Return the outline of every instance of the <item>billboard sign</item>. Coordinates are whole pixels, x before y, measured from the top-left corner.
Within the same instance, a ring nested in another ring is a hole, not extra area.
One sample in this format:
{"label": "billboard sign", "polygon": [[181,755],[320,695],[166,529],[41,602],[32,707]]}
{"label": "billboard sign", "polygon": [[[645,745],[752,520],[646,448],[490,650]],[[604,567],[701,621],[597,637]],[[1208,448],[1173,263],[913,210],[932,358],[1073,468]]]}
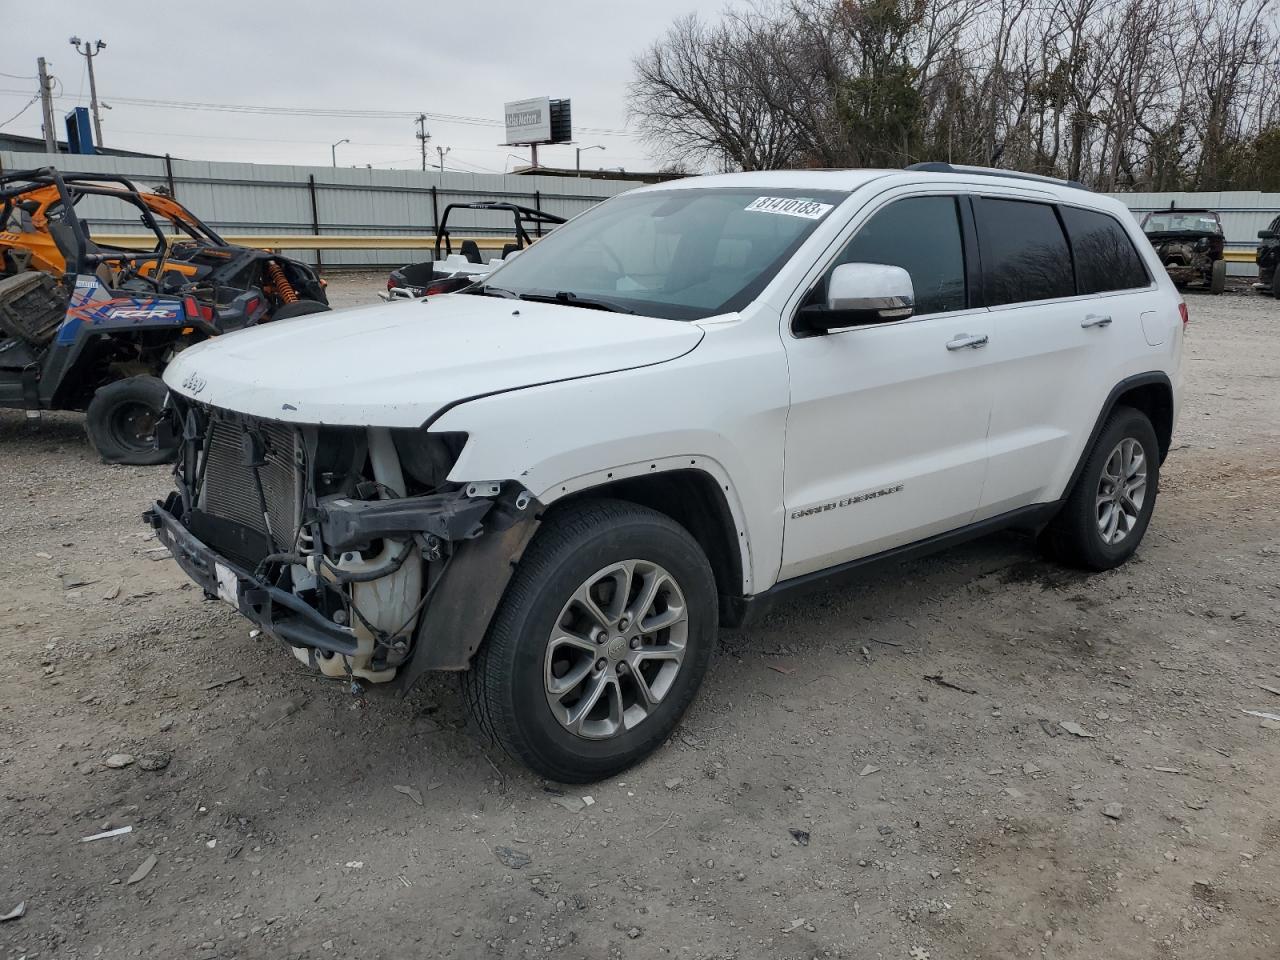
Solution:
{"label": "billboard sign", "polygon": [[504,108],[507,145],[517,145],[547,143],[552,141],[551,116],[551,100],[546,97],[542,97],[505,103]]}

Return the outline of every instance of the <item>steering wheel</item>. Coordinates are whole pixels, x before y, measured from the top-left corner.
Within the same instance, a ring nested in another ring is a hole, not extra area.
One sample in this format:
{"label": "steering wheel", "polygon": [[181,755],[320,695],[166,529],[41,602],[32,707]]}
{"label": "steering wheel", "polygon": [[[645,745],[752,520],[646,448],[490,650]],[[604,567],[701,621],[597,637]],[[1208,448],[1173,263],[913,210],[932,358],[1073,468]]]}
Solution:
{"label": "steering wheel", "polygon": [[606,242],[601,239],[598,243],[599,247],[613,262],[620,277],[626,276],[627,272],[620,258]]}

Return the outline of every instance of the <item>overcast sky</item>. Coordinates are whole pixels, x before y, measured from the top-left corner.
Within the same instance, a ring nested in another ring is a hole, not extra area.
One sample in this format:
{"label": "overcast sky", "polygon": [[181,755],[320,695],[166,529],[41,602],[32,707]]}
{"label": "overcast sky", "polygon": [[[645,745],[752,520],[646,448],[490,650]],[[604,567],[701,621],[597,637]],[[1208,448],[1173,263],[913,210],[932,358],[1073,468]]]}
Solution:
{"label": "overcast sky", "polygon": [[[103,111],[103,139],[108,146],[200,159],[328,165],[333,141],[351,139],[337,148],[338,165],[414,168],[420,164],[412,116],[382,118],[269,115],[131,104],[124,100],[143,99],[313,109],[375,110],[450,115],[490,121],[495,125],[428,118],[430,163],[437,163],[436,145],[451,148],[445,169],[501,172],[520,163],[502,143],[503,102],[539,96],[571,98],[576,142],[606,147],[582,154],[583,168],[652,168],[654,161],[638,136],[585,130],[624,131],[632,58],[664,32],[675,17],[695,11],[713,18],[725,3],[693,0],[646,0],[636,3],[566,0],[538,4],[513,0],[402,2],[335,0],[284,3],[225,0],[216,4],[103,2],[99,0],[60,0],[55,4],[2,0],[6,40],[0,53],[0,130],[39,137],[41,120],[38,102],[13,121],[5,123],[35,92],[36,57],[45,56],[57,81],[56,126],[73,106],[90,103],[84,59],[67,42],[71,35],[107,41],[107,48],[94,60],[99,99],[112,107]],[[542,147],[543,165],[573,166],[573,147]]]}

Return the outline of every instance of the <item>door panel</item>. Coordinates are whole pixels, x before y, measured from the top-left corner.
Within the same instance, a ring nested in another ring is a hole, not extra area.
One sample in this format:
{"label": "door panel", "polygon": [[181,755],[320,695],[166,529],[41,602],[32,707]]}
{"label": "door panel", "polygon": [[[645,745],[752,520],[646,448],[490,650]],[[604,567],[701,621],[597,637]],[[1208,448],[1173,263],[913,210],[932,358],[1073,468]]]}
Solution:
{"label": "door panel", "polygon": [[986,347],[947,350],[947,342],[962,335],[991,336],[989,313],[979,310],[789,341],[788,348],[792,395],[786,442],[785,481],[787,511],[781,579],[800,575],[959,527],[971,521],[980,497],[987,459],[986,436],[991,403]]}
{"label": "door panel", "polygon": [[[992,394],[984,373],[992,331],[989,312],[970,306],[969,271],[956,197],[948,195],[901,196],[884,202],[855,233],[831,264],[870,262],[904,267],[912,278],[918,317],[906,321],[851,328],[824,336],[797,337],[785,332],[791,390],[784,473],[786,514],[781,579],[805,574],[968,524],[978,506],[986,464],[986,434]],[[825,299],[825,275],[805,301],[811,304]]]}
{"label": "door panel", "polygon": [[[1026,505],[1057,500],[1079,458],[1110,387],[1123,378],[1126,359],[1144,339],[1141,315],[1148,305],[1150,290],[1114,288],[1150,286],[1150,278],[1124,229],[1103,213],[1037,203],[979,198],[973,202],[994,329],[989,371],[994,399],[989,436],[990,462],[977,519],[985,519]],[[1000,302],[1040,296],[1039,302]]]}

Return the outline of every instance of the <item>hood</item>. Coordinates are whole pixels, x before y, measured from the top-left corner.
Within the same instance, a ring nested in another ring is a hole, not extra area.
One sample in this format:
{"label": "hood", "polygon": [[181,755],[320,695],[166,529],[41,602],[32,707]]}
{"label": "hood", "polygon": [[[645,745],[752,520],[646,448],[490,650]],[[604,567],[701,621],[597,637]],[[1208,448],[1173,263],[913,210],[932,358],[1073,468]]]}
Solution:
{"label": "hood", "polygon": [[308,315],[225,334],[180,352],[165,370],[164,380],[172,391],[210,405],[269,419],[300,423],[363,426],[418,427],[448,406],[467,399],[557,381],[609,373],[673,360],[694,349],[704,334],[696,324],[552,304],[457,294]]}

